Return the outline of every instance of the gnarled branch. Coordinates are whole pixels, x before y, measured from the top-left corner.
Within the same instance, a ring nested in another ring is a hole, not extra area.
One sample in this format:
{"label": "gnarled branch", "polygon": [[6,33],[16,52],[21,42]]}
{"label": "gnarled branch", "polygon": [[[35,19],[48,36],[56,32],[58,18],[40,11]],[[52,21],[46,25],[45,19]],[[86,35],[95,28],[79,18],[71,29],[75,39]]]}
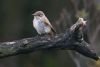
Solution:
{"label": "gnarled branch", "polygon": [[54,49],[63,49],[74,50],[82,54],[95,60],[98,60],[99,58],[94,51],[90,49],[90,45],[86,42],[85,42],[82,31],[83,27],[82,29],[83,26],[81,24],[83,23],[76,23],[67,30],[66,31],[66,32],[59,34],[54,35],[56,36],[51,37],[47,35],[42,36],[38,36],[40,35],[34,37],[22,39],[21,40],[17,40],[10,42],[1,42],[0,45],[0,58],[4,58],[4,57],[16,55],[21,54],[28,53],[39,50],[43,50]]}

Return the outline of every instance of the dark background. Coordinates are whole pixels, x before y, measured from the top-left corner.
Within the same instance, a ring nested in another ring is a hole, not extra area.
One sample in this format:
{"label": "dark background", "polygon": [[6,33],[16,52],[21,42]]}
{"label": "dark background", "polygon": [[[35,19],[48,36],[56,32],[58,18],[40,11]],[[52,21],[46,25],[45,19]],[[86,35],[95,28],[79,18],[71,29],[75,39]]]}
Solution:
{"label": "dark background", "polygon": [[[46,15],[49,19],[52,25],[53,25],[57,32],[58,33],[64,32],[64,31],[77,21],[77,19],[79,16],[85,18],[83,19],[87,20],[87,26],[88,34],[91,45],[92,46],[96,49],[97,54],[100,55],[100,17],[100,0],[0,0],[0,42],[18,40],[23,38],[32,37],[33,37],[37,35],[37,33],[33,27],[32,24],[33,17],[32,14],[33,13],[39,10],[42,10]],[[53,51],[38,51],[28,54],[21,55],[0,59],[0,67],[100,67],[100,61],[96,62],[93,60],[89,58],[83,56],[73,51],[65,50],[57,50]]]}

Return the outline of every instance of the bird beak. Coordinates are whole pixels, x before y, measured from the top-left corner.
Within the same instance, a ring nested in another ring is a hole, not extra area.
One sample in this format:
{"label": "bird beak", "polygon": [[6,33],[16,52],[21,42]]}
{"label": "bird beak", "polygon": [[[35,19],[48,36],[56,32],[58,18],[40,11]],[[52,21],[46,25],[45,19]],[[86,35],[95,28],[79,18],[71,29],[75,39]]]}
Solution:
{"label": "bird beak", "polygon": [[36,14],[34,13],[31,15],[36,16]]}
{"label": "bird beak", "polygon": [[35,15],[33,14],[32,14],[33,16]]}

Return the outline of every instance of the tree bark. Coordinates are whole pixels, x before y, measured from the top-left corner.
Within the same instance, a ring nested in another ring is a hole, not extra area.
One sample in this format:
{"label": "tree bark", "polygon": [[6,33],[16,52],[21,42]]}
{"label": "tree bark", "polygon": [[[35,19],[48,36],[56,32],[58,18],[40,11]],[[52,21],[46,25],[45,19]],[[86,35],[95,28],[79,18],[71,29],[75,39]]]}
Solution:
{"label": "tree bark", "polygon": [[54,35],[56,36],[42,35],[38,35],[34,37],[22,39],[21,40],[17,40],[10,42],[1,42],[0,45],[0,58],[4,58],[6,57],[15,55],[28,53],[39,50],[44,50],[59,49],[63,49],[74,50],[80,53],[85,56],[89,57],[95,60],[98,60],[99,58],[96,54],[94,50],[90,48],[90,46],[84,39],[82,29],[83,31],[84,26],[80,25],[83,23],[79,22],[81,23],[76,23],[73,25],[67,30],[63,33],[59,34]]}

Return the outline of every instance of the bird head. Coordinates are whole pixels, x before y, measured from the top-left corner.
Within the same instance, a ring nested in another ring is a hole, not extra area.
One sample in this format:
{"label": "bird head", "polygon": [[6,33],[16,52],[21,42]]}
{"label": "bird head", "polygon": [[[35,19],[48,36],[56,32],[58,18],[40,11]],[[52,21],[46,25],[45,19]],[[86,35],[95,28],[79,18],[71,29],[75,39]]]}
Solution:
{"label": "bird head", "polygon": [[36,17],[41,18],[45,16],[46,15],[42,12],[44,11],[38,11],[32,14],[35,18]]}

